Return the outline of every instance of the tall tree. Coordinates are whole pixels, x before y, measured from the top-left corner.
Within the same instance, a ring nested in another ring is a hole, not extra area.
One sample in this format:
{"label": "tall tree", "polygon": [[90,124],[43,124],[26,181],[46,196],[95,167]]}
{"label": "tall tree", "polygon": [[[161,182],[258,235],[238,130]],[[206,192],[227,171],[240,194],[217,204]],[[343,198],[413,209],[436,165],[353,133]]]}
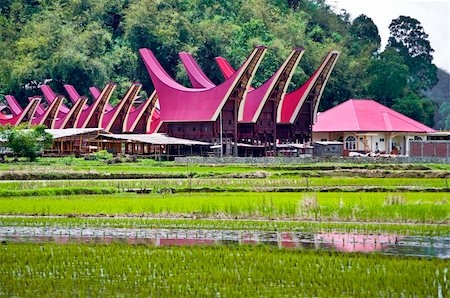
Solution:
{"label": "tall tree", "polygon": [[437,120],[436,127],[439,129],[449,130],[450,128],[450,102],[443,102],[439,107],[437,114]]}
{"label": "tall tree", "polygon": [[428,99],[419,97],[419,96],[413,93],[409,93],[408,95],[402,98],[395,99],[392,108],[397,111],[411,118],[431,127],[434,125],[434,106],[432,102]]}
{"label": "tall tree", "polygon": [[437,68],[432,62],[433,58],[432,53],[434,52],[428,40],[428,35],[418,20],[407,16],[401,16],[398,18],[393,20],[389,27],[390,33],[390,37],[388,41],[388,46],[397,50],[404,59],[409,68],[410,80],[411,81],[410,86],[413,91],[417,92],[421,90],[425,90],[433,86],[437,83]]}
{"label": "tall tree", "polygon": [[361,13],[352,23],[349,29],[349,33],[351,37],[350,52],[355,54],[360,53],[366,50],[372,53],[376,52],[379,48],[381,44],[381,40],[378,29],[372,19]]}
{"label": "tall tree", "polygon": [[393,104],[393,99],[401,97],[407,92],[408,76],[409,70],[402,57],[393,48],[389,48],[372,60],[368,70],[370,81],[368,89],[369,93],[378,101],[385,105],[390,106]]}

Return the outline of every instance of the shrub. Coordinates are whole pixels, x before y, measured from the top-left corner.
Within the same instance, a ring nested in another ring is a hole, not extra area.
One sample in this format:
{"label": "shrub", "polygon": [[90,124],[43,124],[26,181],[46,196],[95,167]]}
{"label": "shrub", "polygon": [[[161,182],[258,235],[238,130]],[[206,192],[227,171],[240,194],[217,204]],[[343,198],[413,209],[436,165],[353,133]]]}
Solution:
{"label": "shrub", "polygon": [[52,135],[45,131],[46,127],[42,125],[36,126],[31,129],[26,129],[22,126],[15,127],[8,125],[0,128],[0,133],[2,137],[6,140],[5,146],[11,149],[15,156],[16,157],[26,157],[31,161],[35,161],[40,152],[44,151],[43,150],[51,147],[53,141],[52,139]]}
{"label": "shrub", "polygon": [[113,155],[112,154],[105,150],[101,150],[91,154],[90,157],[91,157],[95,160],[107,160],[112,159]]}

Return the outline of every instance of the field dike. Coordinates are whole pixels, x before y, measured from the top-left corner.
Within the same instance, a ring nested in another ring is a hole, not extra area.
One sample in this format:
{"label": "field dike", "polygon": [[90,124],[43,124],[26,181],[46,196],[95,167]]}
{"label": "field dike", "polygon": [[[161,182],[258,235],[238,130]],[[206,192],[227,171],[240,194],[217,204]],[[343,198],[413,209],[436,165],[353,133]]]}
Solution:
{"label": "field dike", "polygon": [[131,173],[127,172],[121,173],[108,173],[93,171],[69,171],[37,172],[7,171],[0,173],[0,180],[62,180],[85,179],[107,180],[128,179],[182,179],[187,177],[196,178],[224,178],[222,179],[232,178],[236,179],[245,178],[263,179],[274,175],[279,177],[288,176],[311,177],[349,177],[372,178],[450,178],[450,171],[424,170],[413,170],[409,171],[395,170],[382,170],[352,169],[345,170],[337,169],[330,170],[304,169],[298,170],[285,168],[283,172],[272,173],[265,171],[252,171],[241,173],[200,172],[191,171],[187,172],[143,173]]}

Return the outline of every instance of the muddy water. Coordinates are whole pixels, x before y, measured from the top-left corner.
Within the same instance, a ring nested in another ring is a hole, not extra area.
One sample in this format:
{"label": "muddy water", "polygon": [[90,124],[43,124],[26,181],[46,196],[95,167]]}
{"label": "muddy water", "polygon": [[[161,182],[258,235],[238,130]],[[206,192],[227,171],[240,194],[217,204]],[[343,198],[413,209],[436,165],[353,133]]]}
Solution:
{"label": "muddy water", "polygon": [[446,259],[450,259],[450,237],[405,236],[384,234],[370,235],[351,233],[317,233],[246,231],[236,230],[195,230],[173,229],[138,229],[116,228],[53,228],[31,227],[0,227],[0,241],[9,242],[25,242],[42,243],[46,242],[65,243],[116,243],[141,244],[157,246],[214,245],[249,244],[268,244],[282,248],[305,249],[332,250],[348,252],[354,252],[377,253],[404,256],[436,257]]}

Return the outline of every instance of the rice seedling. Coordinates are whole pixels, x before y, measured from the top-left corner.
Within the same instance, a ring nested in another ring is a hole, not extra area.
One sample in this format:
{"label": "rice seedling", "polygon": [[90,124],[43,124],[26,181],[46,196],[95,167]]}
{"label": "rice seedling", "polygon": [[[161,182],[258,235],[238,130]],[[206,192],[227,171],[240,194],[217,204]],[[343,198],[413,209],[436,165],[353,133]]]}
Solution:
{"label": "rice seedling", "polygon": [[[385,200],[389,193],[312,193],[308,194],[290,193],[252,193],[226,192],[224,193],[200,193],[180,194],[176,193],[146,194],[139,195],[127,193],[99,195],[82,195],[23,197],[0,198],[0,214],[59,215],[94,215],[98,214],[171,217],[187,216],[206,217],[219,217],[249,219],[255,218],[266,219],[324,220],[341,221],[370,221],[393,222],[440,223],[450,223],[450,205],[447,193],[407,193],[397,194],[404,197],[404,204],[385,205]],[[304,200],[311,196],[317,196],[317,205],[311,209],[299,208]]]}
{"label": "rice seedling", "polygon": [[[130,162],[115,164],[107,164],[101,161],[88,161],[83,159],[73,158],[42,158],[36,163],[21,162],[17,163],[4,163],[0,164],[0,177],[13,172],[17,177],[19,173],[25,173],[32,174],[41,178],[58,179],[58,174],[62,172],[69,172],[107,174],[156,174],[169,173],[186,177],[187,168],[185,164],[179,164],[172,162],[159,162],[148,159],[137,160],[137,162]],[[196,164],[189,164],[189,172],[193,173],[195,177],[224,176],[228,176],[265,171],[270,174],[284,176],[299,175],[311,176],[312,172],[318,171],[325,172],[331,172],[336,171],[339,177],[345,175],[341,171],[352,170],[369,171],[384,170],[391,172],[399,172],[403,173],[407,172],[422,173],[425,171],[449,171],[450,165],[414,164],[381,164],[331,163],[321,162],[323,163],[289,164],[224,164],[220,165]],[[354,171],[348,177],[355,177],[358,173]],[[22,177],[26,180],[26,174]],[[57,171],[55,168],[62,169]]]}
{"label": "rice seedling", "polygon": [[100,180],[92,179],[76,180],[78,179],[62,180],[33,180],[11,181],[0,181],[0,195],[2,190],[23,190],[47,188],[55,188],[78,187],[87,188],[96,187],[100,188],[115,187],[119,191],[146,189],[154,191],[164,188],[171,188],[177,190],[214,189],[225,191],[234,191],[238,190],[255,191],[266,191],[270,190],[279,191],[295,190],[299,191],[311,189],[318,191],[334,187],[337,188],[344,188],[349,191],[353,189],[357,191],[364,188],[370,190],[370,186],[394,191],[399,188],[405,191],[409,189],[410,191],[427,189],[446,190],[445,178],[424,178],[420,179],[402,178],[347,178],[343,177],[337,178],[328,178],[324,177],[314,178],[308,178],[308,184],[305,177],[294,177],[290,178],[239,178],[241,179],[229,178],[225,179],[211,178],[169,179],[106,179]]}
{"label": "rice seedling", "polygon": [[372,255],[287,250],[264,246],[171,247],[167,248],[157,248],[117,244],[105,245],[10,244],[0,245],[0,296],[115,296],[119,295],[176,297],[181,296],[259,297],[264,296],[318,296],[325,297],[348,296],[363,297],[386,296],[431,296],[444,297],[450,291],[448,265],[446,260],[413,258],[401,258]]}
{"label": "rice seedling", "polygon": [[296,232],[309,232],[313,233],[320,232],[330,233],[334,232],[368,234],[391,234],[416,236],[446,236],[450,235],[450,225],[425,224],[377,223],[345,223],[298,221],[250,220],[188,219],[133,217],[38,217],[34,216],[30,217],[17,217],[10,216],[6,217],[0,217],[0,226],[9,227],[39,227],[52,228],[56,227],[63,228],[140,228],[151,229],[155,228],[178,229],[196,229],[200,230],[204,229],[215,230],[252,230],[281,232],[285,231]]}

